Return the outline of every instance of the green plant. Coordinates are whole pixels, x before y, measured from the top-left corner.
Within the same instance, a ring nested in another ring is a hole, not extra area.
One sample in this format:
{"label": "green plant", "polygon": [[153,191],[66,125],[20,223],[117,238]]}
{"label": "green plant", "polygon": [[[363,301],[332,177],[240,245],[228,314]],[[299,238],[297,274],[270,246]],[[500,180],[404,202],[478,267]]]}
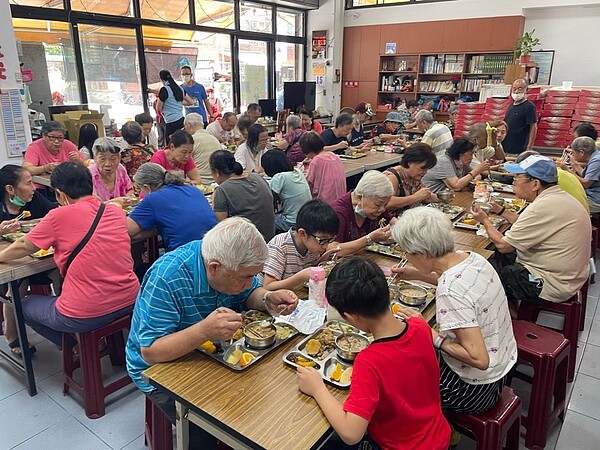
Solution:
{"label": "green plant", "polygon": [[540,45],[539,39],[534,36],[535,28],[530,32],[525,32],[523,36],[518,38],[515,44],[514,51],[515,59],[516,59],[524,55],[527,55],[531,53],[535,47]]}

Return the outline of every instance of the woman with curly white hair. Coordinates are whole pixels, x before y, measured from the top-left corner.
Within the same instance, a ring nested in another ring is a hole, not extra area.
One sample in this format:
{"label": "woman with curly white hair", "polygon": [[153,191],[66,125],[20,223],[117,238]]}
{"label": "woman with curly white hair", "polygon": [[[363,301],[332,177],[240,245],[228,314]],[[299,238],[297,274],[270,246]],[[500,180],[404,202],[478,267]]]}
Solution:
{"label": "woman with curly white hair", "polygon": [[[517,361],[517,349],[505,292],[498,275],[489,262],[477,253],[454,251],[454,242],[451,223],[442,212],[433,208],[419,207],[404,212],[392,230],[392,236],[407,253],[407,259],[411,266],[396,270],[402,279],[418,279],[436,284],[436,319],[439,326],[439,333],[432,329],[434,345],[440,352],[440,385],[442,408],[459,412],[474,413],[486,411],[494,405],[501,394],[505,381],[505,376]],[[401,313],[404,317],[421,316],[414,309],[404,308]]]}

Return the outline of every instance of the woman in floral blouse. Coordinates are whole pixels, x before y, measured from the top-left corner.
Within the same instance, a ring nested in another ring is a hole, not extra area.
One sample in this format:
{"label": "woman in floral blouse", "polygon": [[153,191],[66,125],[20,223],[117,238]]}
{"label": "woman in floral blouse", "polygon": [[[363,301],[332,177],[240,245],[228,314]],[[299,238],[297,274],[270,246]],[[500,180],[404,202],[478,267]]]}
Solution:
{"label": "woman in floral blouse", "polygon": [[121,161],[127,170],[128,175],[132,179],[140,166],[145,163],[149,162],[154,152],[153,148],[144,144],[143,139],[142,127],[136,121],[129,121],[124,124],[121,130],[121,134],[124,140],[129,145],[127,149],[122,152],[121,157]]}
{"label": "woman in floral blouse", "polygon": [[403,155],[400,165],[389,169],[384,172],[390,181],[394,189],[394,193],[388,205],[388,210],[400,213],[404,209],[413,207],[424,202],[431,201],[432,194],[430,190],[421,184],[421,179],[427,172],[431,168],[436,165],[437,159],[430,146],[422,143],[417,143],[407,148]]}

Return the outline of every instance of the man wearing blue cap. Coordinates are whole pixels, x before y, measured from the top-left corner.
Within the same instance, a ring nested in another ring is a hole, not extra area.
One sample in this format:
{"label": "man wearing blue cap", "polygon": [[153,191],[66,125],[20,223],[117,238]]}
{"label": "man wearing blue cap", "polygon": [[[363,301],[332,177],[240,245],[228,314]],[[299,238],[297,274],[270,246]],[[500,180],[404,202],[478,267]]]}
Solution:
{"label": "man wearing blue cap", "polygon": [[487,233],[499,252],[506,253],[516,252],[516,261],[501,265],[498,271],[508,297],[514,300],[522,300],[538,303],[543,300],[558,303],[568,300],[581,288],[588,277],[590,252],[591,226],[589,217],[583,206],[572,196],[561,189],[557,184],[557,172],[555,164],[549,158],[539,155],[531,155],[519,163],[505,164],[504,168],[515,175],[513,183],[515,195],[531,203],[519,216],[492,202],[492,212],[504,218],[513,224],[504,236],[494,228],[488,216],[478,208],[472,212],[475,219],[484,225]]}

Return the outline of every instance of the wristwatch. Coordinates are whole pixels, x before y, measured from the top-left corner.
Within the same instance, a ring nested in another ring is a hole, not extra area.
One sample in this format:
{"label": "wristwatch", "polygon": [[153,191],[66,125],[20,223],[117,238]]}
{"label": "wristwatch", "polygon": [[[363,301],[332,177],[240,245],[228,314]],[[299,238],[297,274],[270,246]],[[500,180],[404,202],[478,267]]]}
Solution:
{"label": "wristwatch", "polygon": [[438,334],[438,335],[434,341],[433,344],[435,349],[436,348],[437,350],[441,350],[441,347],[446,338],[445,336],[442,336]]}

